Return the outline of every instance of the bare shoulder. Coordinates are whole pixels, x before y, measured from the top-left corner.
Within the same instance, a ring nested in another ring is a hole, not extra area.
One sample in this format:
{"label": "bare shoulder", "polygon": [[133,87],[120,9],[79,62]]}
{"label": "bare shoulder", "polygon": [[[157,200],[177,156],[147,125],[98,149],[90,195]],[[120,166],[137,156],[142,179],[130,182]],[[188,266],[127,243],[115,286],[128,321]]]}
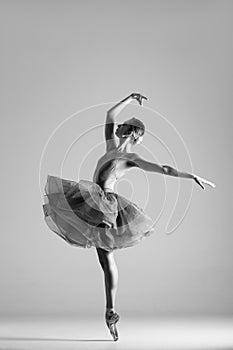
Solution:
{"label": "bare shoulder", "polygon": [[99,161],[104,161],[112,159],[116,159],[121,158],[123,161],[123,159],[127,161],[133,161],[141,158],[140,157],[137,153],[130,153],[118,151],[117,149],[112,149],[112,150],[105,152],[99,159]]}
{"label": "bare shoulder", "polygon": [[117,153],[115,149],[112,149],[107,151],[98,159],[98,163],[105,163],[107,161],[115,159],[117,157]]}

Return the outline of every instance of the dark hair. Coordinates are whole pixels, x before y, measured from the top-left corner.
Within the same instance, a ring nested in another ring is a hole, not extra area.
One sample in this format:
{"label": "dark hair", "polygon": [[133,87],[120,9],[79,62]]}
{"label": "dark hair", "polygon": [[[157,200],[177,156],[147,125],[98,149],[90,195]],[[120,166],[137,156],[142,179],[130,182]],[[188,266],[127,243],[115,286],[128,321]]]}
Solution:
{"label": "dark hair", "polygon": [[[143,136],[143,135],[145,132],[145,125],[138,119],[134,117],[124,122],[122,125],[126,126],[127,124],[127,132],[123,135],[128,136],[133,130],[138,136]],[[133,144],[134,143],[136,143],[137,139],[138,138],[134,138]]]}

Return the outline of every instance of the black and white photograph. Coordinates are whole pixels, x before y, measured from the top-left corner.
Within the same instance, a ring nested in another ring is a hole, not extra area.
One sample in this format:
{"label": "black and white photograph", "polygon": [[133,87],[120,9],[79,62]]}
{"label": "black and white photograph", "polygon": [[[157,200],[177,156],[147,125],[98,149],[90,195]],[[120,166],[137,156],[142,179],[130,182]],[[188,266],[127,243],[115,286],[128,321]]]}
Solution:
{"label": "black and white photograph", "polygon": [[79,350],[108,350],[116,347],[120,350],[208,350],[233,350],[233,234],[230,218],[233,211],[232,190],[233,107],[232,102],[233,68],[233,0],[227,0],[29,0],[0,0],[1,76],[2,205],[2,218],[0,256],[0,350]]}

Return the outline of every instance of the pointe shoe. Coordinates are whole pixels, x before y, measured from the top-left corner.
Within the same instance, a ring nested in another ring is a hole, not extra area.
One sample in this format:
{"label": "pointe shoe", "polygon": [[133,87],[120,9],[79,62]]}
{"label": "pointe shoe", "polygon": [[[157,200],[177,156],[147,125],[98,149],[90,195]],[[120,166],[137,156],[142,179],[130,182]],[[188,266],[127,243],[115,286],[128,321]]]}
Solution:
{"label": "pointe shoe", "polygon": [[115,342],[116,341],[117,341],[119,337],[118,336],[118,332],[116,327],[116,323],[119,321],[120,317],[117,313],[111,310],[112,311],[106,311],[105,316],[106,323]]}

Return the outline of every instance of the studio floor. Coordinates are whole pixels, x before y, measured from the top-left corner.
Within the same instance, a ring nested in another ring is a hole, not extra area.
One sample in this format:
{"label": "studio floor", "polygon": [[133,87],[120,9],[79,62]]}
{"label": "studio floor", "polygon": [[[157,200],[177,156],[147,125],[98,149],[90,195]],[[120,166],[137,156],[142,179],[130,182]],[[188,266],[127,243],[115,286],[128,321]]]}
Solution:
{"label": "studio floor", "polygon": [[42,349],[50,350],[51,349],[67,350],[72,349],[99,349],[104,350],[117,348],[122,350],[133,349],[151,349],[155,350],[160,349],[220,349],[233,349],[233,318],[179,318],[142,318],[138,319],[122,316],[118,324],[119,340],[114,342],[102,318],[78,318],[32,317],[0,319],[0,350],[17,349],[27,350]]}

